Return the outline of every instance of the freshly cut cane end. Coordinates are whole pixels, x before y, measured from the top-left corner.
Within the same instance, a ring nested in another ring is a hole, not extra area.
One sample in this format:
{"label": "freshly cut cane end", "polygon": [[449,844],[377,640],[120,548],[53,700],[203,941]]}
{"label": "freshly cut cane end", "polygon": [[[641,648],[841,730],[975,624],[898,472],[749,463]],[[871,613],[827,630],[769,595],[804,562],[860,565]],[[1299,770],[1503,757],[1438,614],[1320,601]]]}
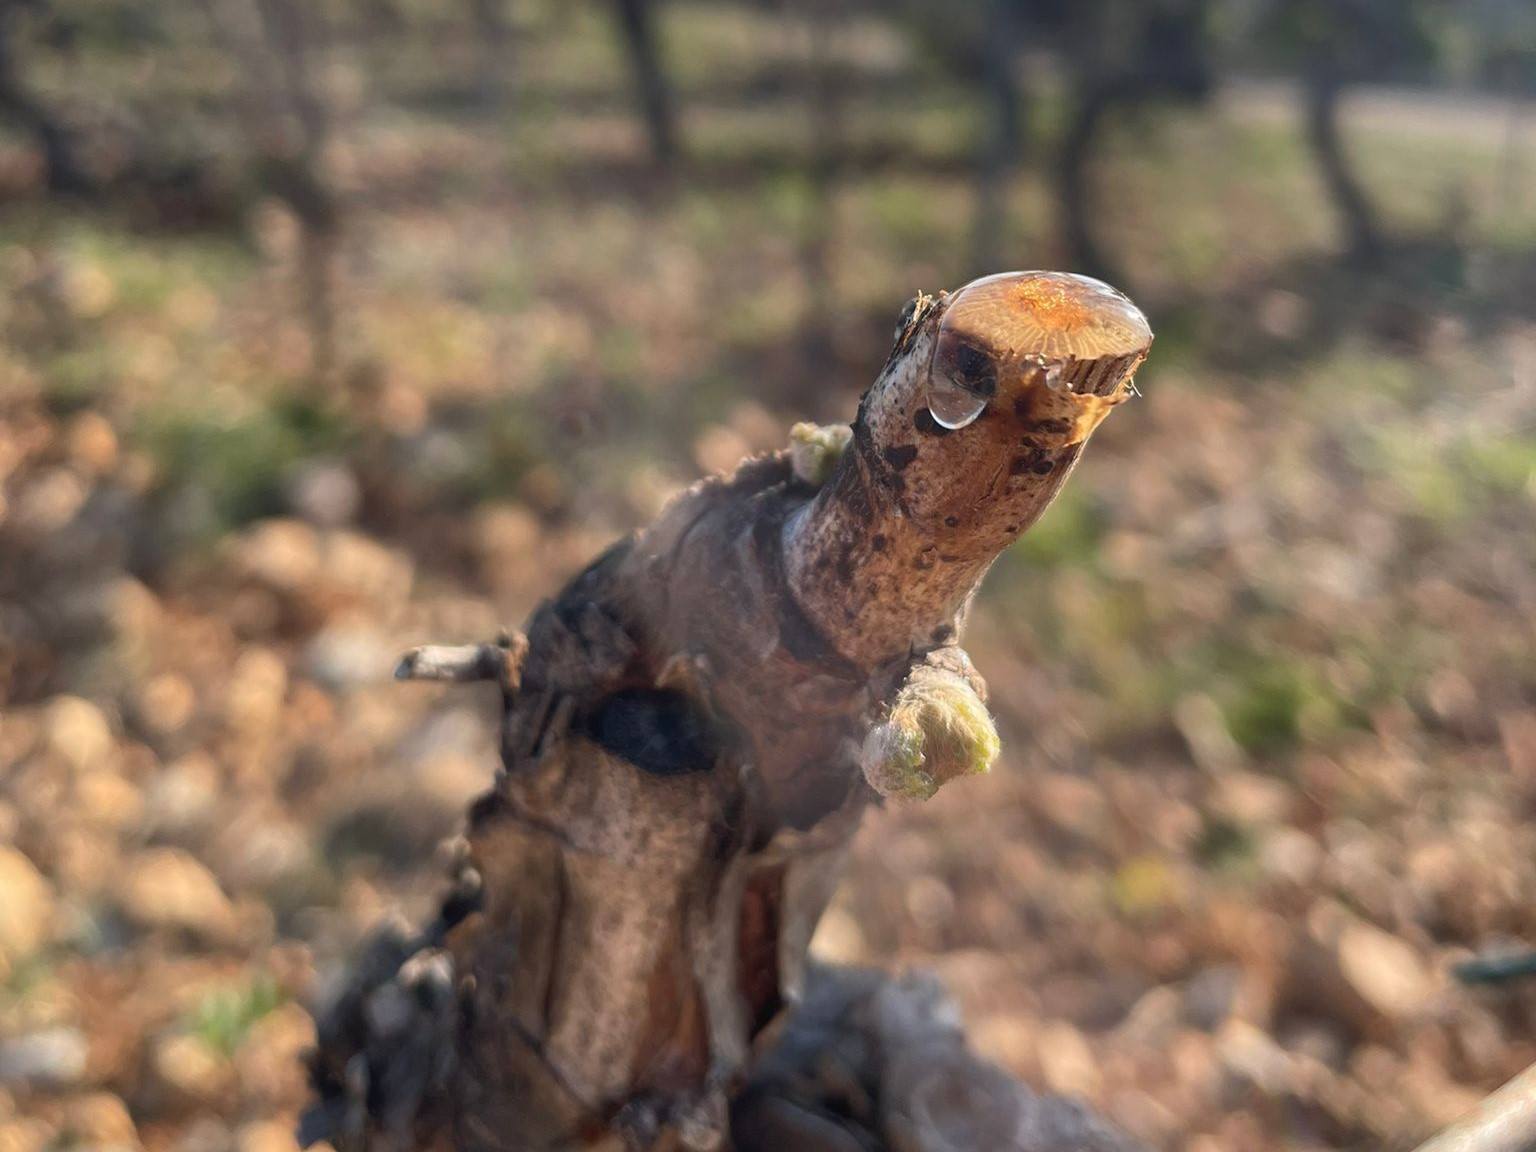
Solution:
{"label": "freshly cut cane end", "polygon": [[1152,333],[1144,315],[1121,292],[1093,278],[1058,272],[1012,272],[986,277],[963,287],[946,300],[929,367],[926,400],[933,422],[950,431],[966,428],[993,404],[1015,413],[1033,429],[1043,431],[1042,441],[1068,445],[1085,439],[1110,410],[1129,394],[1129,383],[1150,347]]}
{"label": "freshly cut cane end", "polygon": [[1001,360],[1028,356],[1045,362],[1114,359],[1145,356],[1152,341],[1152,332],[1144,314],[1122,293],[1098,279],[1062,272],[1008,272],[977,279],[949,297],[940,331],[940,342],[963,343]]}

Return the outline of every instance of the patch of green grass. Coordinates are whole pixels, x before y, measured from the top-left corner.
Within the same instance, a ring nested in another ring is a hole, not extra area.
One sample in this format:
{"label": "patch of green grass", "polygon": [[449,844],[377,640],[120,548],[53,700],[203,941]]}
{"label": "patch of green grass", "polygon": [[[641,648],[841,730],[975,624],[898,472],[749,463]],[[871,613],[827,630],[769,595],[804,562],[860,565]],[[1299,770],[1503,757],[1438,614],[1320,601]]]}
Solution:
{"label": "patch of green grass", "polygon": [[807,173],[789,170],[766,177],[760,188],[758,198],[759,224],[781,233],[799,234],[805,231],[812,212],[816,210],[816,193]]}
{"label": "patch of green grass", "polygon": [[1029,528],[1005,556],[1037,568],[1088,567],[1095,565],[1100,546],[1108,527],[1108,519],[1103,509],[1081,485],[1067,485],[1035,524]]}
{"label": "patch of green grass", "polygon": [[932,193],[920,183],[887,181],[871,184],[865,191],[864,202],[874,221],[889,243],[901,249],[921,249],[945,234],[944,222],[935,214]]}
{"label": "patch of green grass", "polygon": [[1288,750],[1300,741],[1302,710],[1306,703],[1308,690],[1302,677],[1289,664],[1262,665],[1248,677],[1231,684],[1223,711],[1227,727],[1238,744],[1253,753],[1263,755]]}
{"label": "patch of green grass", "polygon": [[766,66],[771,67],[779,53],[774,50],[787,40],[783,21],[767,9],[759,11],[731,6],[692,3],[668,5],[660,8],[673,81],[682,91],[707,86]]}
{"label": "patch of green grass", "polygon": [[477,286],[480,295],[478,304],[489,312],[515,312],[529,307],[537,298],[536,288],[525,267],[515,262],[498,260],[488,263],[483,270]]}
{"label": "patch of green grass", "polygon": [[[797,278],[781,277],[765,281],[758,292],[722,302],[718,326],[722,344],[731,348],[754,350],[791,341],[801,329],[806,310],[804,286]],[[731,380],[728,385],[739,393],[745,386],[740,380]],[[717,406],[724,407],[729,395],[723,394]]]}
{"label": "patch of green grass", "polygon": [[1435,396],[1439,382],[1436,374],[1420,359],[1392,354],[1362,339],[1354,339],[1343,344],[1328,358],[1308,366],[1299,385],[1309,398],[1328,403],[1345,393],[1392,400],[1405,405]]}
{"label": "patch of green grass", "polygon": [[[519,19],[530,34],[530,50],[519,56],[519,92],[547,97],[551,102],[558,102],[563,95],[620,90],[627,82],[625,63],[611,13],[598,7],[557,2],[527,6]],[[391,50],[384,55],[397,54],[394,39],[385,42]]]}
{"label": "patch of green grass", "polygon": [[633,326],[612,323],[599,330],[596,337],[597,343],[596,354],[599,366],[604,375],[622,379],[637,379],[642,374],[649,335],[646,332]]}
{"label": "patch of green grass", "polygon": [[539,431],[522,404],[503,403],[487,416],[479,443],[478,466],[465,476],[464,487],[466,496],[505,496],[515,494],[528,471],[544,459]]}
{"label": "patch of green grass", "polygon": [[139,235],[100,220],[69,218],[61,238],[72,256],[95,263],[112,281],[115,291],[115,306],[146,312],[162,309],[174,291],[197,284],[214,290],[224,287],[253,266],[254,255],[234,238],[200,235],[177,237]]}
{"label": "patch of green grass", "polygon": [[262,974],[241,985],[219,988],[209,992],[183,1018],[182,1027],[184,1031],[199,1038],[212,1050],[227,1057],[232,1056],[257,1022],[283,1004],[288,999],[272,977]]}
{"label": "patch of green grass", "polygon": [[116,377],[118,365],[114,347],[104,341],[87,341],[64,350],[49,358],[42,376],[42,390],[48,406],[56,415],[67,415],[96,405],[102,396],[108,393]]}
{"label": "patch of green grass", "polygon": [[1138,387],[1145,391],[1156,388],[1165,374],[1177,380],[1181,387],[1188,387],[1194,382],[1207,380],[1193,371],[1202,356],[1205,336],[1201,328],[1202,317],[1196,309],[1187,306],[1160,310],[1151,317],[1155,335],[1155,352],[1138,372],[1136,380]]}
{"label": "patch of green grass", "polygon": [[1379,476],[1400,493],[1419,516],[1437,525],[1449,525],[1463,519],[1471,508],[1470,495],[1464,474],[1454,466],[1452,454],[1413,426],[1394,425],[1373,430],[1356,448],[1357,461],[1368,472]]}
{"label": "patch of green grass", "polygon": [[1238,124],[1229,122],[1220,129],[1224,149],[1234,166],[1251,173],[1254,178],[1274,179],[1299,172],[1306,174],[1309,158],[1304,141],[1296,125],[1288,122]]}
{"label": "patch of green grass", "polygon": [[1490,436],[1470,435],[1447,445],[1432,443],[1408,428],[1383,430],[1373,438],[1362,461],[1405,495],[1416,513],[1437,526],[1447,527],[1459,524],[1486,510],[1491,499],[1523,496],[1536,490],[1536,438],[1528,435]]}
{"label": "patch of green grass", "polygon": [[24,1004],[32,993],[45,983],[54,970],[53,960],[47,954],[36,954],[11,966],[0,985],[0,1004]]}
{"label": "patch of green grass", "polygon": [[481,502],[526,497],[525,483],[535,470],[551,469],[566,484],[595,490],[610,484],[622,491],[630,472],[655,459],[655,444],[659,431],[646,407],[645,395],[625,390],[631,376],[617,378],[604,393],[605,408],[598,416],[600,430],[584,432],[564,424],[548,398],[558,393],[564,377],[556,375],[547,380],[543,397],[507,396],[488,405],[439,414],[441,429],[450,439],[451,451],[435,451],[412,468],[412,484],[427,495],[434,506],[467,509]]}
{"label": "patch of green grass", "polygon": [[1506,495],[1536,494],[1536,435],[1514,435],[1513,436],[1478,439],[1466,444],[1461,451],[1461,463],[1474,483]]}
{"label": "patch of green grass", "polygon": [[282,510],[282,486],[287,470],[308,457],[341,449],[351,438],[350,428],[341,416],[308,399],[290,395],[266,407],[228,419],[210,412],[157,412],[141,422],[133,437],[159,465],[162,490],[170,492],[194,488],[205,494],[213,518],[207,529],[214,534]]}
{"label": "patch of green grass", "polygon": [[1204,814],[1200,832],[1193,849],[1196,858],[1207,871],[1222,873],[1234,878],[1244,878],[1252,875],[1256,865],[1257,847],[1250,831],[1239,824],[1218,816]]}
{"label": "patch of green grass", "polygon": [[1418,135],[1388,130],[1356,134],[1352,147],[1366,184],[1391,215],[1388,223],[1408,232],[1434,231],[1443,227],[1448,217],[1457,215],[1456,203],[1466,195],[1468,173],[1493,173],[1499,161],[1496,143],[1470,135],[1459,138],[1442,134]]}
{"label": "patch of green grass", "polygon": [[1109,879],[1109,894],[1112,902],[1122,915],[1135,920],[1151,919],[1166,911],[1177,902],[1180,896],[1180,883],[1176,872],[1167,859],[1157,855],[1146,854],[1129,859],[1119,867]]}
{"label": "patch of green grass", "polygon": [[[1236,274],[1256,261],[1271,262],[1294,254],[1299,244],[1308,247],[1331,241],[1330,220],[1295,130],[1210,115],[1208,110],[1170,109],[1154,115],[1116,117],[1110,127],[1102,174],[1096,178],[1101,210],[1100,228],[1123,268],[1144,268],[1174,284]],[[1147,219],[1159,220],[1157,229],[1144,227]]]}
{"label": "patch of green grass", "polygon": [[1268,658],[1252,653],[1239,656],[1236,664],[1216,671],[1216,694],[1227,727],[1234,740],[1247,751],[1261,757],[1285,754],[1309,739],[1314,739],[1347,724],[1355,713],[1320,675],[1299,659],[1281,653]]}

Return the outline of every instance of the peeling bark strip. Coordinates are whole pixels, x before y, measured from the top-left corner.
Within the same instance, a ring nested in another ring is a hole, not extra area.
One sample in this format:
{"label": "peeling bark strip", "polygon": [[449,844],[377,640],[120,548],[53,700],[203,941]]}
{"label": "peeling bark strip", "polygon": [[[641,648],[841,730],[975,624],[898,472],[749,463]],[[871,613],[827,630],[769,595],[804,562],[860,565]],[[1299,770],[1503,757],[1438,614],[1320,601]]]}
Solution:
{"label": "peeling bark strip", "polygon": [[[504,691],[503,772],[470,813],[466,851],[440,920],[419,937],[378,946],[322,1023],[314,1077],[321,1097],[304,1130],[346,1149],[452,1145],[486,1151],[595,1147],[688,1149],[784,1147],[770,1133],[809,1149],[955,1148],[956,1131],[986,1132],[988,1147],[1018,1147],[1026,1113],[996,1071],[968,1057],[951,1023],[942,1050],[986,1115],[924,1119],[927,1097],[952,1109],[957,1084],[924,1087],[903,1047],[933,1033],[932,1018],[863,984],[830,1019],[806,1007],[779,1016],[805,995],[807,947],[864,808],[881,793],[925,796],[950,777],[985,768],[997,750],[980,680],[956,641],[967,603],[992,560],[1045,510],[1100,420],[1126,396],[1152,334],[1126,298],[1094,280],[1052,273],[1010,273],[908,305],[889,361],[863,400],[850,438],[797,429],[797,447],[694,486],[644,532],[613,547],[532,616],[525,643],[416,650],[401,663],[402,678],[497,679]],[[882,1036],[862,1074],[873,1106],[854,1110],[781,1073],[844,1028]],[[773,1023],[777,1055],[753,1063]],[[1072,1148],[1121,1147],[1074,1134]]]}

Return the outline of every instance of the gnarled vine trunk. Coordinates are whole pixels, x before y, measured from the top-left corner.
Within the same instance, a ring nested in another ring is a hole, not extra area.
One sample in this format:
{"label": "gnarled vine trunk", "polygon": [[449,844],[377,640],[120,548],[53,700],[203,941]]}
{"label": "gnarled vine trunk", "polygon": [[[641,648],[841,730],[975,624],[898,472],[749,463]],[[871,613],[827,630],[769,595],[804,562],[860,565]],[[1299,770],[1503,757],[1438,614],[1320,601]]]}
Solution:
{"label": "gnarled vine trunk", "polygon": [[796,428],[796,447],[694,487],[647,530],[614,546],[533,615],[525,635],[496,646],[418,650],[401,665],[406,678],[496,678],[504,694],[501,774],[470,813],[465,855],[439,921],[419,935],[383,934],[322,1024],[310,1134],[345,1147],[452,1146],[480,1151],[626,1145],[637,1148],[955,1148],[1114,1149],[1120,1139],[1069,1105],[1039,1101],[966,1053],[949,1007],[930,985],[845,973],[808,974],[807,948],[864,808],[884,795],[927,795],[950,777],[985,768],[997,751],[981,682],[957,642],[967,603],[991,561],[1049,505],[1099,421],[1127,394],[1151,334],[1130,301],[1095,280],[1051,274],[1008,274],[908,306],[892,353],[850,430]]}

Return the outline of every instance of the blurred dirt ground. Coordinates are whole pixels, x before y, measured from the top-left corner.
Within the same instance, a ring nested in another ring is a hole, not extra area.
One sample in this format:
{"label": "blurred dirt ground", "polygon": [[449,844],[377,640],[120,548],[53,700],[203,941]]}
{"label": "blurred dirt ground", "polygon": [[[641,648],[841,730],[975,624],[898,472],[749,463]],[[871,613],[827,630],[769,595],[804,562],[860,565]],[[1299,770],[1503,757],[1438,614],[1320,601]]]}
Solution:
{"label": "blurred dirt ground", "polygon": [[[382,916],[421,914],[437,888],[445,840],[496,764],[488,691],[391,683],[393,657],[415,642],[488,639],[698,473],[783,444],[793,419],[850,417],[906,297],[966,278],[970,112],[959,94],[852,99],[849,145],[895,158],[842,173],[832,204],[830,283],[807,289],[803,239],[821,203],[798,167],[805,133],[793,105],[704,98],[772,39],[746,15],[683,5],[677,29],[691,161],[672,179],[653,176],[619,91],[623,72],[594,16],[558,22],[522,58],[529,95],[504,119],[443,110],[429,90],[458,57],[342,60],[357,95],[336,159],[352,204],[343,247],[342,371],[323,388],[309,380],[309,336],[296,300],[297,227],[276,202],[240,237],[152,228],[126,214],[29,195],[24,160],[6,152],[0,265],[0,1152],[110,1146],[202,1152],[291,1150],[311,1001]],[[816,947],[839,960],[934,967],[963,999],[977,1046],[1030,1082],[1082,1096],[1156,1149],[1407,1148],[1536,1058],[1536,982],[1469,990],[1449,974],[1471,952],[1536,945],[1536,187],[1507,196],[1495,132],[1448,135],[1373,115],[1358,139],[1364,169],[1405,241],[1369,276],[1338,267],[1326,212],[1292,123],[1237,105],[1120,127],[1104,164],[1104,230],[1160,335],[1140,390],[1096,438],[1062,500],[991,575],[968,631],[1006,742],[994,775],[873,817]],[[1052,264],[1043,179],[1026,170],[1012,191],[1006,268]],[[868,75],[901,78],[914,64],[876,30],[854,40]]]}

